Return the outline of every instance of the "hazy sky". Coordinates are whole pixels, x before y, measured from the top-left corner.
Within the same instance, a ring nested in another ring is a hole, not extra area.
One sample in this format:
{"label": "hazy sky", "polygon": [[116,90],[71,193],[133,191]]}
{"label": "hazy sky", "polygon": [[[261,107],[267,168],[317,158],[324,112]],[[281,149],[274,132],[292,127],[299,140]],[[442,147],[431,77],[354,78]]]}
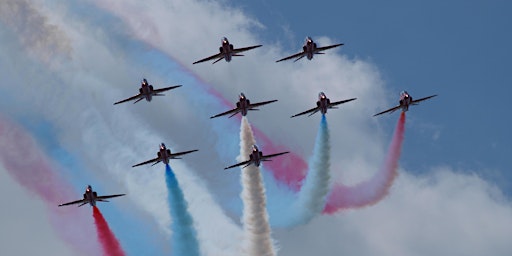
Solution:
{"label": "hazy sky", "polygon": [[[511,176],[508,170],[512,151],[508,110],[511,79],[507,72],[511,40],[508,32],[510,4],[504,1],[482,2],[477,1],[423,2],[397,1],[382,3],[363,1],[300,1],[291,3],[266,1],[89,1],[77,4],[50,0],[0,1],[0,72],[3,82],[0,86],[0,160],[0,190],[5,208],[1,213],[0,247],[9,255],[44,254],[61,255],[98,253],[90,207],[57,209],[56,204],[80,198],[86,185],[91,184],[100,194],[125,193],[129,195],[99,206],[128,255],[169,255],[171,228],[163,166],[131,168],[133,164],[155,157],[159,142],[164,142],[174,151],[201,150],[171,163],[188,202],[203,255],[239,255],[242,236],[239,172],[223,172],[222,168],[234,162],[239,150],[239,118],[210,120],[209,116],[230,109],[242,91],[253,101],[280,100],[250,114],[249,119],[257,133],[256,142],[270,141],[282,149],[290,150],[305,162],[311,157],[319,120],[318,115],[293,119],[289,116],[314,106],[318,92],[324,91],[331,100],[359,98],[327,114],[331,139],[331,181],[354,185],[375,175],[384,160],[399,113],[377,117],[371,115],[397,104],[399,91],[406,89],[414,98],[435,94],[440,95],[408,111],[398,178],[394,181],[388,196],[375,205],[316,217],[304,225],[285,227],[282,221],[288,217],[283,210],[294,194],[286,187],[281,187],[265,170],[263,175],[267,189],[269,217],[279,255],[483,255],[509,255],[512,251],[509,239],[512,234]],[[312,36],[319,45],[342,42],[346,45],[308,61],[274,63],[279,59],[300,50],[305,36]],[[111,104],[135,93],[143,76],[157,87],[179,84],[184,86],[150,102]],[[216,53],[225,35],[235,47],[264,44],[231,62],[191,64],[197,60]],[[85,238],[92,246],[81,245]]]}

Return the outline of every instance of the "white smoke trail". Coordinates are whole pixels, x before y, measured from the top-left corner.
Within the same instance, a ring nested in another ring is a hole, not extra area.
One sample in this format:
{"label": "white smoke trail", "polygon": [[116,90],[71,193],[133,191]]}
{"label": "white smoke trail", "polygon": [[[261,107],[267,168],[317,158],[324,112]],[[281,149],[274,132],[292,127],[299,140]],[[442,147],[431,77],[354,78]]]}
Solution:
{"label": "white smoke trail", "polygon": [[330,155],[329,132],[326,118],[323,114],[317,136],[313,153],[309,163],[310,169],[308,172],[301,190],[298,195],[298,198],[292,210],[289,226],[293,226],[299,224],[305,224],[311,220],[314,217],[322,212],[324,208],[329,187],[330,177]]}
{"label": "white smoke trail", "polygon": [[[252,165],[242,169],[241,181],[243,186],[241,196],[244,204],[243,213],[243,221],[246,238],[248,243],[246,249],[248,255],[257,256],[267,256],[276,255],[271,237],[271,231],[269,223],[268,216],[266,209],[266,200],[265,191],[260,168]],[[239,158],[246,158],[251,152],[251,148],[255,143],[253,132],[246,117],[243,117],[241,122],[240,145],[240,154]]]}

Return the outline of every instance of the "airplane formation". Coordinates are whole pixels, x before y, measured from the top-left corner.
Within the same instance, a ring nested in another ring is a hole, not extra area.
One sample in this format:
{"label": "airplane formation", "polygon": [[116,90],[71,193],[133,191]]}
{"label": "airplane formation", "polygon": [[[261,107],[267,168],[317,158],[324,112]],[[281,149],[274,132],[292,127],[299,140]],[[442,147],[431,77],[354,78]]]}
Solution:
{"label": "airplane formation", "polygon": [[[212,65],[224,59],[226,62],[230,62],[234,56],[245,56],[240,53],[261,47],[263,45],[257,45],[235,49],[225,36],[221,41],[221,45],[218,53],[194,62],[194,64],[215,60]],[[164,96],[164,92],[183,86],[177,85],[156,89],[144,78],[142,79],[138,94],[114,103],[114,105],[134,100],[134,104],[144,99],[148,102],[152,101],[153,96]],[[274,100],[252,103],[247,98],[244,93],[240,93],[238,101],[235,108],[210,117],[211,119],[223,116],[229,115],[230,118],[238,114],[246,116],[249,111],[260,110],[257,108],[277,101],[279,100]],[[277,62],[294,59],[295,62],[305,57],[309,60],[312,60],[314,55],[319,54],[325,54],[323,51],[345,45],[341,43],[322,47],[318,47],[311,37],[307,37],[302,49],[302,51],[276,61]],[[339,105],[358,99],[352,98],[335,102],[331,102],[324,92],[320,92],[315,107],[300,113],[291,116],[291,118],[307,114],[309,116],[319,112],[323,115],[327,114],[328,109],[337,109]],[[167,165],[171,159],[180,159],[183,155],[198,151],[197,149],[173,153],[162,142],[157,153],[157,157],[131,166],[136,167],[148,164],[155,165],[161,162]],[[259,167],[262,162],[272,160],[270,159],[290,152],[283,152],[266,155],[263,154],[256,145],[253,145],[249,159],[224,168],[226,170],[237,167],[245,168],[250,165],[254,165]],[[82,199],[58,205],[63,206],[78,204],[79,207],[88,204],[95,206],[97,202],[109,202],[105,199],[123,196],[126,194],[119,194],[100,196],[88,185]],[[433,95],[415,100],[405,91],[400,92],[399,105],[378,113],[373,116],[378,116],[385,113],[391,113],[400,109],[404,112],[408,111],[410,105],[417,105],[421,102],[437,96]]]}

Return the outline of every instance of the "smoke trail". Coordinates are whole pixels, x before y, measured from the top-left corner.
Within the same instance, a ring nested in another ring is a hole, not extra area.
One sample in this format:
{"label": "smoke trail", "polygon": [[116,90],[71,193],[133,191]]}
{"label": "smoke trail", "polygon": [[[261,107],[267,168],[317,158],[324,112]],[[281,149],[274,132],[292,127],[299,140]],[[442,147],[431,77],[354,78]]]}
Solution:
{"label": "smoke trail", "polygon": [[298,195],[298,199],[295,203],[292,215],[289,220],[291,225],[304,224],[310,221],[315,216],[321,213],[325,206],[326,198],[328,191],[330,176],[329,172],[330,168],[330,155],[329,132],[325,115],[322,115],[322,117],[316,139],[313,155],[309,161],[310,171],[308,172],[303,185]]}
{"label": "smoke trail", "polygon": [[[161,59],[170,58],[174,64],[181,59],[182,70],[189,74],[193,73],[187,68],[190,64],[183,63],[184,56],[185,55],[177,54],[174,48],[169,46],[168,39],[174,37],[168,37],[168,28],[162,29],[154,15],[157,10],[145,11],[153,14],[150,16],[145,16],[141,17],[135,14],[141,10],[130,4],[120,4],[106,3],[103,1],[95,1],[96,5],[102,9],[106,10],[113,15],[118,17],[129,29],[129,33],[139,40],[159,50],[158,55],[165,55]],[[284,161],[276,161],[270,162],[264,167],[272,172],[274,178],[283,184],[285,184],[294,191],[299,191],[302,183],[306,175],[307,169],[306,162],[295,154],[291,153]],[[226,102],[217,91],[207,84],[201,82],[201,79],[196,77],[194,83],[190,84],[195,93],[189,95],[202,94],[201,100]],[[271,140],[265,141],[265,135],[255,130],[255,134],[259,137],[261,148],[264,148],[279,151],[283,148],[273,144]],[[372,183],[378,188],[391,186],[386,180],[377,178],[383,175],[379,174],[364,183]],[[212,130],[216,132],[219,138],[226,138],[225,129],[217,128],[215,123]],[[150,26],[160,36],[147,36],[147,26]],[[226,150],[218,153],[221,158],[226,158]],[[356,204],[348,204],[348,207],[360,207]],[[140,27],[141,19],[145,25]],[[357,188],[345,188],[345,190],[352,190]],[[371,91],[375,91],[374,86]],[[378,183],[379,180],[384,183]],[[218,141],[225,141],[224,139]]]}
{"label": "smoke trail", "polygon": [[198,243],[196,231],[194,225],[193,220],[188,211],[188,205],[184,197],[183,193],[173,172],[170,166],[166,164],[166,182],[168,189],[168,197],[171,217],[172,219],[172,224],[171,228],[173,233],[172,235],[173,241],[173,255],[200,255],[199,243]]}
{"label": "smoke trail", "polygon": [[[153,48],[150,56],[143,58],[153,60],[146,65],[151,66],[153,71],[161,71],[164,77],[168,76],[172,77],[169,72],[169,67],[177,66],[176,62],[179,66],[179,71],[174,76],[178,75],[182,76],[187,86],[181,91],[190,90],[186,95],[188,104],[195,105],[208,106],[208,108],[202,107],[195,111],[211,110],[216,109],[212,112],[219,112],[228,107],[231,107],[232,102],[222,97],[218,89],[208,84],[189,68],[188,59],[186,63],[176,55],[175,48],[169,49],[167,43],[162,42],[160,37],[154,36],[147,36],[148,27],[157,31],[158,35],[167,35],[168,30],[160,31],[160,23],[154,23],[154,15],[146,16],[146,14],[152,13],[156,10],[149,10],[140,14],[140,8],[134,6],[130,3],[120,4],[115,2],[101,1],[93,1],[96,6],[121,19],[128,27],[130,35]],[[272,172],[274,178],[287,185],[295,191],[299,191],[301,182],[306,175],[307,169],[307,163],[297,154],[292,152],[282,161],[274,161],[266,163],[266,169]],[[209,122],[208,124],[219,139],[219,142],[216,146],[220,158],[227,160],[232,155],[226,147],[227,142],[230,135],[226,130],[236,123],[231,120],[220,120],[216,122]],[[259,139],[259,144],[260,148],[275,151],[290,150],[286,146],[278,145],[270,138],[258,129],[253,127],[253,132]],[[213,180],[216,177],[208,177]],[[140,26],[141,22],[146,25]],[[224,11],[226,7],[222,7]],[[211,12],[210,8],[207,12]]]}
{"label": "smoke trail", "polygon": [[[147,224],[152,220],[143,217],[133,225],[127,225],[122,220],[127,214],[122,214],[119,218],[109,221],[109,225],[117,230],[124,229],[116,235],[124,243],[126,252],[140,255],[142,250],[149,254],[146,248],[156,250],[154,246],[145,246],[140,242],[156,243],[155,240],[164,240],[170,237],[171,218],[166,207],[167,188],[160,178],[149,172],[127,172],[125,167],[151,145],[165,137],[166,142],[172,141],[168,137],[148,127],[145,123],[138,121],[137,115],[122,109],[111,110],[114,88],[105,85],[111,83],[108,76],[117,77],[118,71],[132,65],[139,71],[144,65],[136,61],[127,64],[125,59],[119,59],[119,54],[128,45],[132,48],[134,43],[127,38],[115,38],[113,46],[101,40],[102,37],[91,36],[87,20],[75,22],[76,15],[64,16],[52,11],[48,17],[56,18],[60,28],[73,38],[73,59],[60,66],[55,72],[49,71],[32,58],[27,58],[26,53],[17,47],[16,35],[0,28],[0,34],[12,35],[4,37],[10,44],[8,50],[0,49],[0,64],[16,58],[18,65],[2,65],[11,68],[0,71],[10,82],[3,83],[1,104],[5,106],[4,110],[17,119],[37,117],[52,123],[58,132],[56,136],[59,145],[71,152],[91,168],[85,175],[95,178],[97,173],[103,176],[102,182],[109,183],[112,179],[123,185],[134,198],[133,203],[146,213],[151,215],[165,233],[151,232],[157,239],[147,235],[135,242],[128,242],[134,237],[129,230],[137,230],[134,226],[143,222],[145,227],[154,228]],[[216,230],[214,237],[204,243],[209,252],[223,251],[222,255],[226,255],[238,245],[232,243],[234,236],[240,237],[243,231],[227,217],[206,190],[207,186],[198,183],[199,179],[189,179],[187,189],[204,193],[190,193],[192,198],[189,203],[194,209],[194,218],[200,229],[199,235],[206,236],[210,230]],[[141,61],[145,50],[134,47],[127,51]],[[72,169],[72,174],[63,173],[76,183],[82,170]],[[14,83],[20,85],[14,94],[9,92],[7,85]],[[91,55],[90,52],[101,52],[101,61]],[[112,67],[107,75],[103,72],[104,68],[99,63]],[[56,86],[64,85],[58,95],[54,94]],[[168,241],[159,241],[158,245],[170,247]],[[84,247],[83,243],[79,245],[91,251],[94,246]],[[188,170],[184,176],[189,176],[191,168],[184,167]],[[100,252],[99,244],[94,240],[95,247]],[[92,235],[95,235],[94,226],[90,225]],[[77,228],[79,234],[83,234],[80,228]],[[61,193],[66,196],[74,193]],[[86,219],[92,222],[92,218],[80,218]],[[35,133],[40,134],[37,127]],[[134,129],[124,129],[130,126]],[[218,221],[212,222],[212,217]],[[240,129],[235,125],[234,130]],[[163,179],[165,174],[160,172]],[[70,235],[63,238],[74,237]],[[108,31],[109,37],[112,31]]]}
{"label": "smoke trail", "polygon": [[93,213],[94,221],[96,225],[97,232],[97,236],[99,241],[102,246],[105,255],[112,256],[120,256],[125,255],[124,251],[123,251],[119,242],[109,227],[108,224],[99,210],[96,206],[93,206]]}
{"label": "smoke trail", "polygon": [[0,22],[6,23],[18,36],[21,44],[33,54],[49,65],[55,63],[55,57],[69,57],[72,51],[70,39],[56,26],[48,22],[48,18],[41,14],[37,9],[38,7],[34,4],[26,0],[5,0],[0,2]]}
{"label": "smoke trail", "polygon": [[331,214],[341,209],[364,207],[365,206],[372,205],[376,203],[387,195],[392,184],[397,175],[398,161],[400,156],[402,143],[404,136],[404,128],[406,117],[404,112],[402,112],[398,121],[392,141],[383,167],[376,175],[369,180],[361,183],[353,187],[348,187],[338,183],[331,191],[328,197],[324,212],[325,213]]}
{"label": "smoke trail", "polygon": [[[241,197],[244,203],[243,218],[244,229],[248,244],[246,248],[248,255],[259,256],[268,256],[276,254],[273,247],[271,236],[271,231],[268,219],[268,215],[266,209],[266,199],[264,186],[260,170],[261,168],[251,165],[241,170],[242,174],[241,176],[242,190]],[[255,143],[253,132],[246,117],[243,117],[241,122],[240,145],[240,154],[239,158],[245,158],[251,154],[251,148]]]}
{"label": "smoke trail", "polygon": [[39,198],[45,202],[48,207],[49,217],[53,227],[57,232],[61,239],[72,245],[78,252],[97,255],[100,250],[98,244],[88,238],[95,235],[95,233],[89,222],[83,221],[88,218],[83,211],[77,211],[71,208],[57,208],[56,206],[61,203],[71,199],[70,196],[76,194],[74,190],[58,175],[56,170],[46,158],[32,138],[28,135],[19,127],[11,123],[0,115],[0,157],[0,161],[4,166],[8,173],[22,186],[28,191],[39,196]]}

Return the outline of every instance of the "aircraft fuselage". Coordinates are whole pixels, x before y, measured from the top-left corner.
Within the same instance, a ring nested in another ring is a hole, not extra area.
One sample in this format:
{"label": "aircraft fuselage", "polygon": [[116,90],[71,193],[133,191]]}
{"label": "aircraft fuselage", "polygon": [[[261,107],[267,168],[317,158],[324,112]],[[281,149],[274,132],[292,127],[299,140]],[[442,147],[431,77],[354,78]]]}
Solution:
{"label": "aircraft fuselage", "polygon": [[402,92],[400,95],[400,98],[399,103],[403,112],[409,111],[408,110],[408,108],[411,103],[413,100],[411,96],[406,92]]}
{"label": "aircraft fuselage", "polygon": [[230,62],[232,58],[233,45],[229,43],[229,41],[225,38],[222,39],[222,44],[219,50],[223,55],[224,53],[224,58],[226,62]]}
{"label": "aircraft fuselage", "polygon": [[259,167],[261,163],[262,154],[261,150],[260,152],[256,146],[253,146],[253,149],[250,155],[249,154],[250,160],[252,160],[255,166]]}
{"label": "aircraft fuselage", "polygon": [[94,191],[92,189],[89,185],[83,195],[84,199],[92,206],[94,206],[96,205],[96,201],[97,193]]}
{"label": "aircraft fuselage", "polygon": [[240,101],[236,103],[237,107],[242,115],[242,116],[246,116],[248,112],[250,104],[250,102],[245,96],[241,95],[239,100]]}
{"label": "aircraft fuselage", "polygon": [[316,52],[316,44],[312,39],[308,37],[303,47],[303,50],[306,54],[307,59],[310,60],[314,57],[313,56]]}
{"label": "aircraft fuselage", "polygon": [[164,164],[169,164],[169,160],[171,159],[171,153],[170,149],[166,149],[165,144],[164,146],[163,142],[158,153],[157,154],[158,156]]}
{"label": "aircraft fuselage", "polygon": [[327,112],[328,107],[329,109],[330,104],[330,100],[326,97],[324,93],[320,93],[319,96],[319,100],[317,102],[317,108],[318,106],[320,110],[323,115],[325,115]]}
{"label": "aircraft fuselage", "polygon": [[153,86],[146,83],[142,83],[140,88],[139,91],[144,97],[146,100],[146,101],[150,102],[154,93],[153,92]]}

